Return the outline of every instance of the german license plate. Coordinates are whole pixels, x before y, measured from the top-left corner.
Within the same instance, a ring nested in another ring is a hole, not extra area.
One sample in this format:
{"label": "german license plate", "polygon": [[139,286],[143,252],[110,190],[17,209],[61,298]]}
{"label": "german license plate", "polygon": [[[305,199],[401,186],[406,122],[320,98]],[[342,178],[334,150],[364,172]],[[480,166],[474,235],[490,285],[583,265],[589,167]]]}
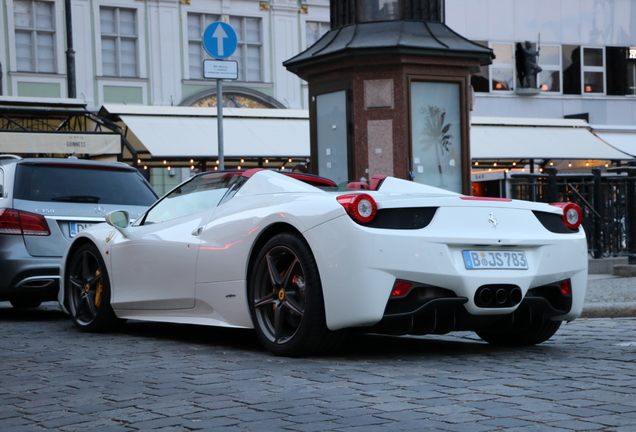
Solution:
{"label": "german license plate", "polygon": [[528,264],[525,251],[496,251],[474,250],[464,250],[462,253],[466,269],[472,270],[487,269],[513,269],[524,270],[528,269]]}
{"label": "german license plate", "polygon": [[85,229],[93,225],[92,223],[91,223],[70,222],[69,227],[69,233],[71,238],[75,237],[78,234]]}

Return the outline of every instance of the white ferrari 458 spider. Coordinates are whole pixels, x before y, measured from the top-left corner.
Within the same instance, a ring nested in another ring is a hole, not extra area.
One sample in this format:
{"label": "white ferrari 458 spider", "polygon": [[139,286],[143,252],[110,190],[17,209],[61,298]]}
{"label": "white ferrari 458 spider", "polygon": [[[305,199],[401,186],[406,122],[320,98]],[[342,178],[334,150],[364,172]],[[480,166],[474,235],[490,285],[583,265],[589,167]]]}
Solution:
{"label": "white ferrari 458 spider", "polygon": [[570,203],[553,205],[505,199],[471,197],[391,177],[375,176],[370,185],[353,182],[348,190],[339,192],[332,181],[316,176],[256,169],[245,171],[207,172],[196,175],[172,190],[132,223],[125,210],[108,213],[106,223],[92,226],[77,235],[62,261],[60,305],[68,312],[79,329],[90,332],[105,331],[128,319],[247,328],[254,328],[262,344],[273,354],[295,356],[324,352],[337,346],[348,330],[399,335],[443,334],[458,330],[473,330],[484,340],[493,344],[526,345],[547,341],[563,322],[577,318],[582,313],[587,279],[587,249],[580,207]]}

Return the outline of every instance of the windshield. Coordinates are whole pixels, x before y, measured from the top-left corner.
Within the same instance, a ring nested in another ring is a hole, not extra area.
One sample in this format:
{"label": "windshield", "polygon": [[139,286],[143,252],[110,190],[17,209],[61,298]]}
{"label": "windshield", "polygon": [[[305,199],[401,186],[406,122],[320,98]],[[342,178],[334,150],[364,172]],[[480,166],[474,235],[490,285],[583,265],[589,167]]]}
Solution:
{"label": "windshield", "polygon": [[149,206],[157,200],[156,195],[149,185],[138,172],[119,168],[112,168],[96,166],[50,165],[35,164],[33,165],[19,164],[16,173],[16,180],[15,199],[49,202],[68,202],[131,205]]}
{"label": "windshield", "polygon": [[196,176],[189,181],[181,185],[172,191],[148,211],[141,224],[145,225],[162,222],[202,212],[217,206],[225,196],[234,194],[246,179],[242,177],[240,171],[230,173],[209,173]]}

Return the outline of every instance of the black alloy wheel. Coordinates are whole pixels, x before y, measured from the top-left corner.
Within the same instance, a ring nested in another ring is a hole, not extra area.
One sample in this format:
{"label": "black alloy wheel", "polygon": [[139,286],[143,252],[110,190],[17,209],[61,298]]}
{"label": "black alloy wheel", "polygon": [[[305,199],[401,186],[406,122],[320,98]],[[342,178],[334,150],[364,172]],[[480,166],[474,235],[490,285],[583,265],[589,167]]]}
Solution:
{"label": "black alloy wheel", "polygon": [[98,332],[112,330],[116,324],[123,322],[117,318],[110,304],[110,281],[102,258],[98,249],[92,244],[85,244],[74,253],[66,269],[65,284],[68,308],[75,325],[83,331],[90,332]]}
{"label": "black alloy wheel", "polygon": [[300,236],[290,233],[283,233],[275,236],[266,243],[257,256],[249,287],[250,309],[254,325],[261,343],[271,352],[276,355],[297,356],[324,352],[335,348],[345,335],[342,331],[331,331],[326,327],[324,303],[318,269],[309,246]]}

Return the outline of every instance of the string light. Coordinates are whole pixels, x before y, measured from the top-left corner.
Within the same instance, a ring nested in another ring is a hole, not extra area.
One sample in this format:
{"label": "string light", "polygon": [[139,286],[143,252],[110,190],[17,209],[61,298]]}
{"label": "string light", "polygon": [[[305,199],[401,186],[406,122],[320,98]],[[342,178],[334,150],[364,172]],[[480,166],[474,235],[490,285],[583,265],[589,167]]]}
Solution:
{"label": "string light", "polygon": [[269,159],[265,159],[265,163],[269,163]]}

